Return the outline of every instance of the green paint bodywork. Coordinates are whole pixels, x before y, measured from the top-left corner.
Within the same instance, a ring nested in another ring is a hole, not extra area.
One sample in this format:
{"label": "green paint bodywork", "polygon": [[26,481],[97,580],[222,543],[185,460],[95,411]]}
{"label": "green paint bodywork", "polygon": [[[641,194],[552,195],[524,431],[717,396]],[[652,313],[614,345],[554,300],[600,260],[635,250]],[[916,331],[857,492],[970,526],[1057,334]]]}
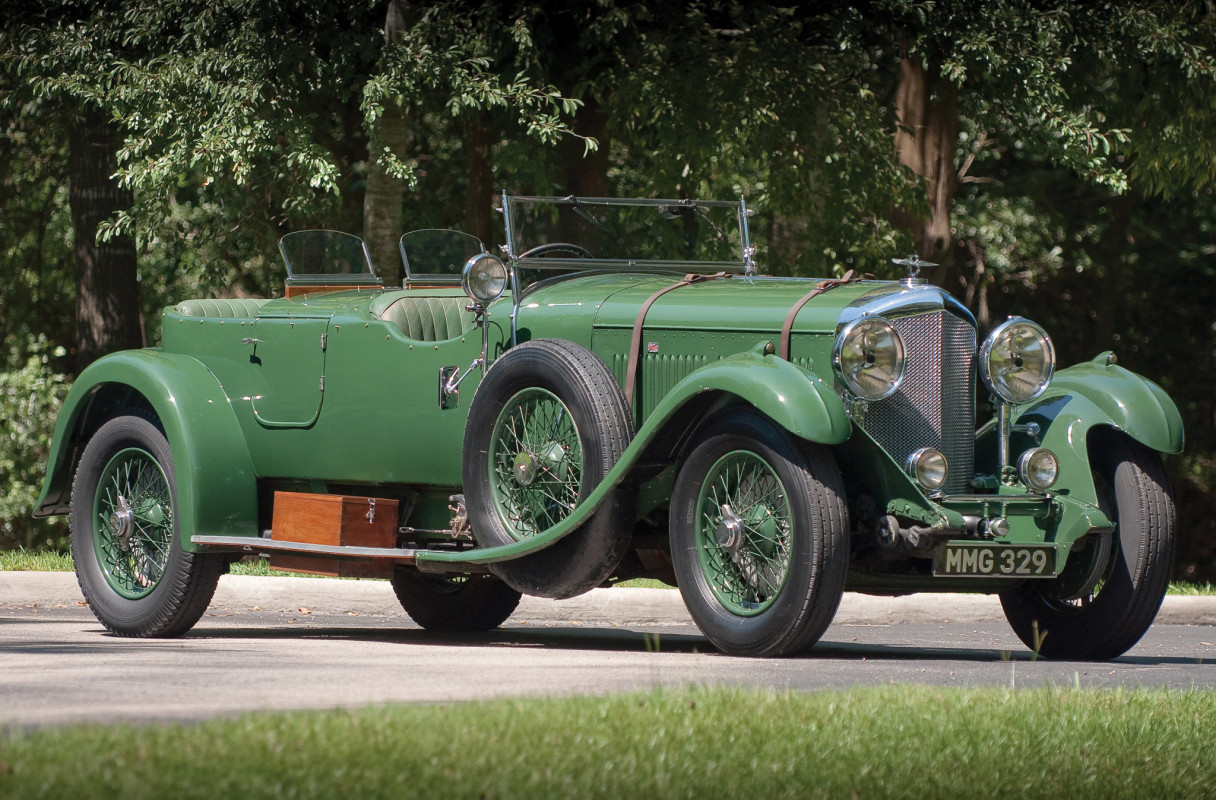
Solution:
{"label": "green paint bodywork", "polygon": [[[190,301],[164,310],[162,347],[107,355],[79,375],[58,421],[38,515],[67,513],[74,466],[88,438],[107,418],[129,409],[147,409],[163,426],[177,470],[179,532],[186,550],[198,550],[192,535],[256,537],[268,520],[268,489],[281,488],[401,497],[411,527],[439,530],[450,520],[447,496],[460,491],[464,427],[482,372],[475,368],[461,385],[459,402],[440,407],[440,370],[469,367],[481,352],[481,331],[459,317],[467,301],[458,287],[321,292],[297,298],[249,301]],[[1045,395],[1016,412],[1014,423],[1039,425],[1039,441],[1017,432],[1010,445],[1013,456],[1039,443],[1060,457],[1060,479],[1048,498],[999,479],[992,424],[976,433],[976,472],[992,476],[992,489],[965,496],[930,498],[865,430],[853,424],[831,367],[834,339],[844,317],[875,297],[892,306],[916,292],[893,283],[859,282],[836,287],[806,303],[794,323],[789,362],[775,356],[784,315],[817,281],[735,277],[684,286],[662,296],[646,315],[634,410],[637,433],[600,485],[557,525],[513,544],[492,548],[418,550],[417,565],[435,571],[511,559],[550,545],[580,526],[615,488],[646,469],[643,515],[661,507],[678,463],[678,443],[706,417],[737,404],[755,408],[793,436],[831,449],[841,468],[848,494],[872,497],[878,512],[930,531],[963,530],[967,518],[1003,516],[1009,524],[1009,543],[1057,543],[1060,567],[1078,538],[1112,526],[1098,508],[1087,448],[1094,428],[1113,428],[1162,453],[1180,452],[1184,440],[1178,410],[1158,386],[1100,357],[1059,371]],[[547,281],[526,292],[515,310],[509,294],[492,305],[488,322],[490,361],[512,346],[512,311],[517,341],[564,338],[596,352],[624,386],[634,319],[647,297],[679,280],[676,275],[600,272]],[[976,579],[946,581],[919,575],[876,575],[860,570],[850,575],[851,586],[878,591],[1005,588]],[[411,339],[387,311],[395,302],[449,314],[422,327],[442,341]]]}
{"label": "green paint bodywork", "polygon": [[[1184,445],[1184,435],[1181,417],[1177,407],[1160,386],[1115,364],[1111,353],[1103,352],[1090,361],[1057,372],[1048,389],[1034,404],[1021,411],[1018,422],[1034,420],[1053,427],[1058,420],[1071,418],[1088,422],[1090,428],[1101,420],[1154,450],[1165,453],[1180,453]],[[1075,446],[1078,439],[1063,437],[1070,446]]]}
{"label": "green paint bodywork", "polygon": [[87,367],[73,384],[58,420],[50,454],[48,473],[38,507],[40,515],[67,513],[74,460],[90,434],[119,409],[146,407],[155,415],[169,442],[177,472],[178,522],[183,545],[190,549],[189,537],[195,533],[243,536],[257,535],[256,475],[246,442],[235,416],[233,406],[214,374],[197,358],[156,348],[112,354]]}

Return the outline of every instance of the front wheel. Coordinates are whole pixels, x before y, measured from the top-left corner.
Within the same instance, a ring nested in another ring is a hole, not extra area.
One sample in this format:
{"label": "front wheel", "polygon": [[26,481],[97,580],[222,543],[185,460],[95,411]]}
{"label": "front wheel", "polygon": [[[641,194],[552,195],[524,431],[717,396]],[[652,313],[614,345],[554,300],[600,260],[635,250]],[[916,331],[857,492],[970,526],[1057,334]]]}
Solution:
{"label": "front wheel", "polygon": [[731,412],[704,430],[680,471],[671,498],[671,547],[677,581],[686,605],[703,634],[721,651],[730,655],[773,656],[793,654],[812,646],[828,627],[839,605],[846,577],[848,520],[841,475],[830,452],[820,447],[800,444],[765,418],[746,412]]}
{"label": "front wheel", "polygon": [[70,514],[71,544],[80,588],[91,610],[105,627],[116,634],[137,637],[169,637],[179,635],[193,626],[205,611],[227,562],[222,556],[188,553],[182,549],[178,527],[176,483],[172,454],[163,433],[152,421],[136,413],[111,419],[95,432],[83,452],[73,485]]}
{"label": "front wheel", "polygon": [[496,629],[513,613],[521,599],[521,594],[492,576],[479,574],[455,576],[440,576],[424,575],[414,568],[397,566],[390,581],[398,600],[411,619],[426,630],[437,632],[481,632]]}
{"label": "front wheel", "polygon": [[1092,460],[1100,507],[1116,525],[1114,534],[1099,534],[1083,548],[1075,548],[1060,578],[1047,582],[1028,582],[1001,595],[1002,607],[1013,630],[1026,645],[1045,657],[1062,659],[1101,660],[1113,659],[1130,649],[1144,635],[1160,608],[1170,577],[1174,547],[1175,509],[1159,455],[1121,434],[1111,434],[1094,443]]}

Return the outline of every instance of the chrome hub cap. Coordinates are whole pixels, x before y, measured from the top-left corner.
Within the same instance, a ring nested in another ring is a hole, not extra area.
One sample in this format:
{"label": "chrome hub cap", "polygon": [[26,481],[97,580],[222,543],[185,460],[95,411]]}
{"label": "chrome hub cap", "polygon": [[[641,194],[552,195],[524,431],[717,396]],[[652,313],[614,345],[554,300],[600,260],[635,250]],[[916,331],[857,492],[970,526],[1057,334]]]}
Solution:
{"label": "chrome hub cap", "polygon": [[537,467],[536,460],[529,452],[519,452],[514,460],[512,472],[516,484],[520,486],[526,487],[531,485],[535,479],[537,472]]}
{"label": "chrome hub cap", "polygon": [[715,530],[715,537],[719,545],[733,555],[737,550],[742,540],[743,528],[743,520],[733,512],[729,504],[722,504],[721,509],[722,515]]}
{"label": "chrome hub cap", "polygon": [[108,521],[108,526],[112,535],[114,536],[123,552],[131,552],[131,535],[134,528],[134,514],[128,500],[122,495],[118,495],[115,509],[111,514]]}

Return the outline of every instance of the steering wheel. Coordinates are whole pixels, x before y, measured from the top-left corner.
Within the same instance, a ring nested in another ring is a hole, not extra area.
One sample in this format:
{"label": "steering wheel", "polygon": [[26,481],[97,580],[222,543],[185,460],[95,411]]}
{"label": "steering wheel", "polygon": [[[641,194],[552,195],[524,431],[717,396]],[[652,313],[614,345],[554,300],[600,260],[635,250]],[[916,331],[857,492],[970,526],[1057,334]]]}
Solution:
{"label": "steering wheel", "polygon": [[558,242],[553,242],[536,246],[520,254],[519,258],[525,258],[541,256],[554,252],[565,252],[572,253],[582,258],[593,259],[593,255],[583,247],[574,244]]}

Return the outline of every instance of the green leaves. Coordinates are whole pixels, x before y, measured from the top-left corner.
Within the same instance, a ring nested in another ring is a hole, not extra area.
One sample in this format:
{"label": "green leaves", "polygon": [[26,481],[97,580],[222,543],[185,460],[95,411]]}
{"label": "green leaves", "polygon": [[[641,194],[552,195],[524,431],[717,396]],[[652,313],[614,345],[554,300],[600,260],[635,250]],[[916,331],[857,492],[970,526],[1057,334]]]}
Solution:
{"label": "green leaves", "polygon": [[[416,185],[418,167],[377,143],[376,123],[388,104],[416,117],[439,105],[453,119],[477,112],[503,110],[534,142],[553,146],[564,136],[573,136],[583,141],[585,153],[597,149],[595,139],[575,133],[566,120],[584,101],[563,95],[557,88],[532,74],[527,66],[533,41],[530,29],[522,18],[506,26],[499,24],[494,3],[470,10],[447,7],[427,10],[398,44],[387,46],[374,74],[363,85],[360,105],[366,129],[372,139],[373,151],[392,175]],[[508,77],[511,64],[517,65],[513,75]]]}
{"label": "green leaves", "polygon": [[23,347],[13,343],[6,357],[19,366],[0,372],[0,550],[17,546],[32,549],[49,545],[61,547],[65,544],[65,524],[46,526],[31,519],[41,488],[56,418],[67,390],[67,378],[53,367],[55,360],[65,355],[64,348],[53,345],[43,336],[38,336]]}

